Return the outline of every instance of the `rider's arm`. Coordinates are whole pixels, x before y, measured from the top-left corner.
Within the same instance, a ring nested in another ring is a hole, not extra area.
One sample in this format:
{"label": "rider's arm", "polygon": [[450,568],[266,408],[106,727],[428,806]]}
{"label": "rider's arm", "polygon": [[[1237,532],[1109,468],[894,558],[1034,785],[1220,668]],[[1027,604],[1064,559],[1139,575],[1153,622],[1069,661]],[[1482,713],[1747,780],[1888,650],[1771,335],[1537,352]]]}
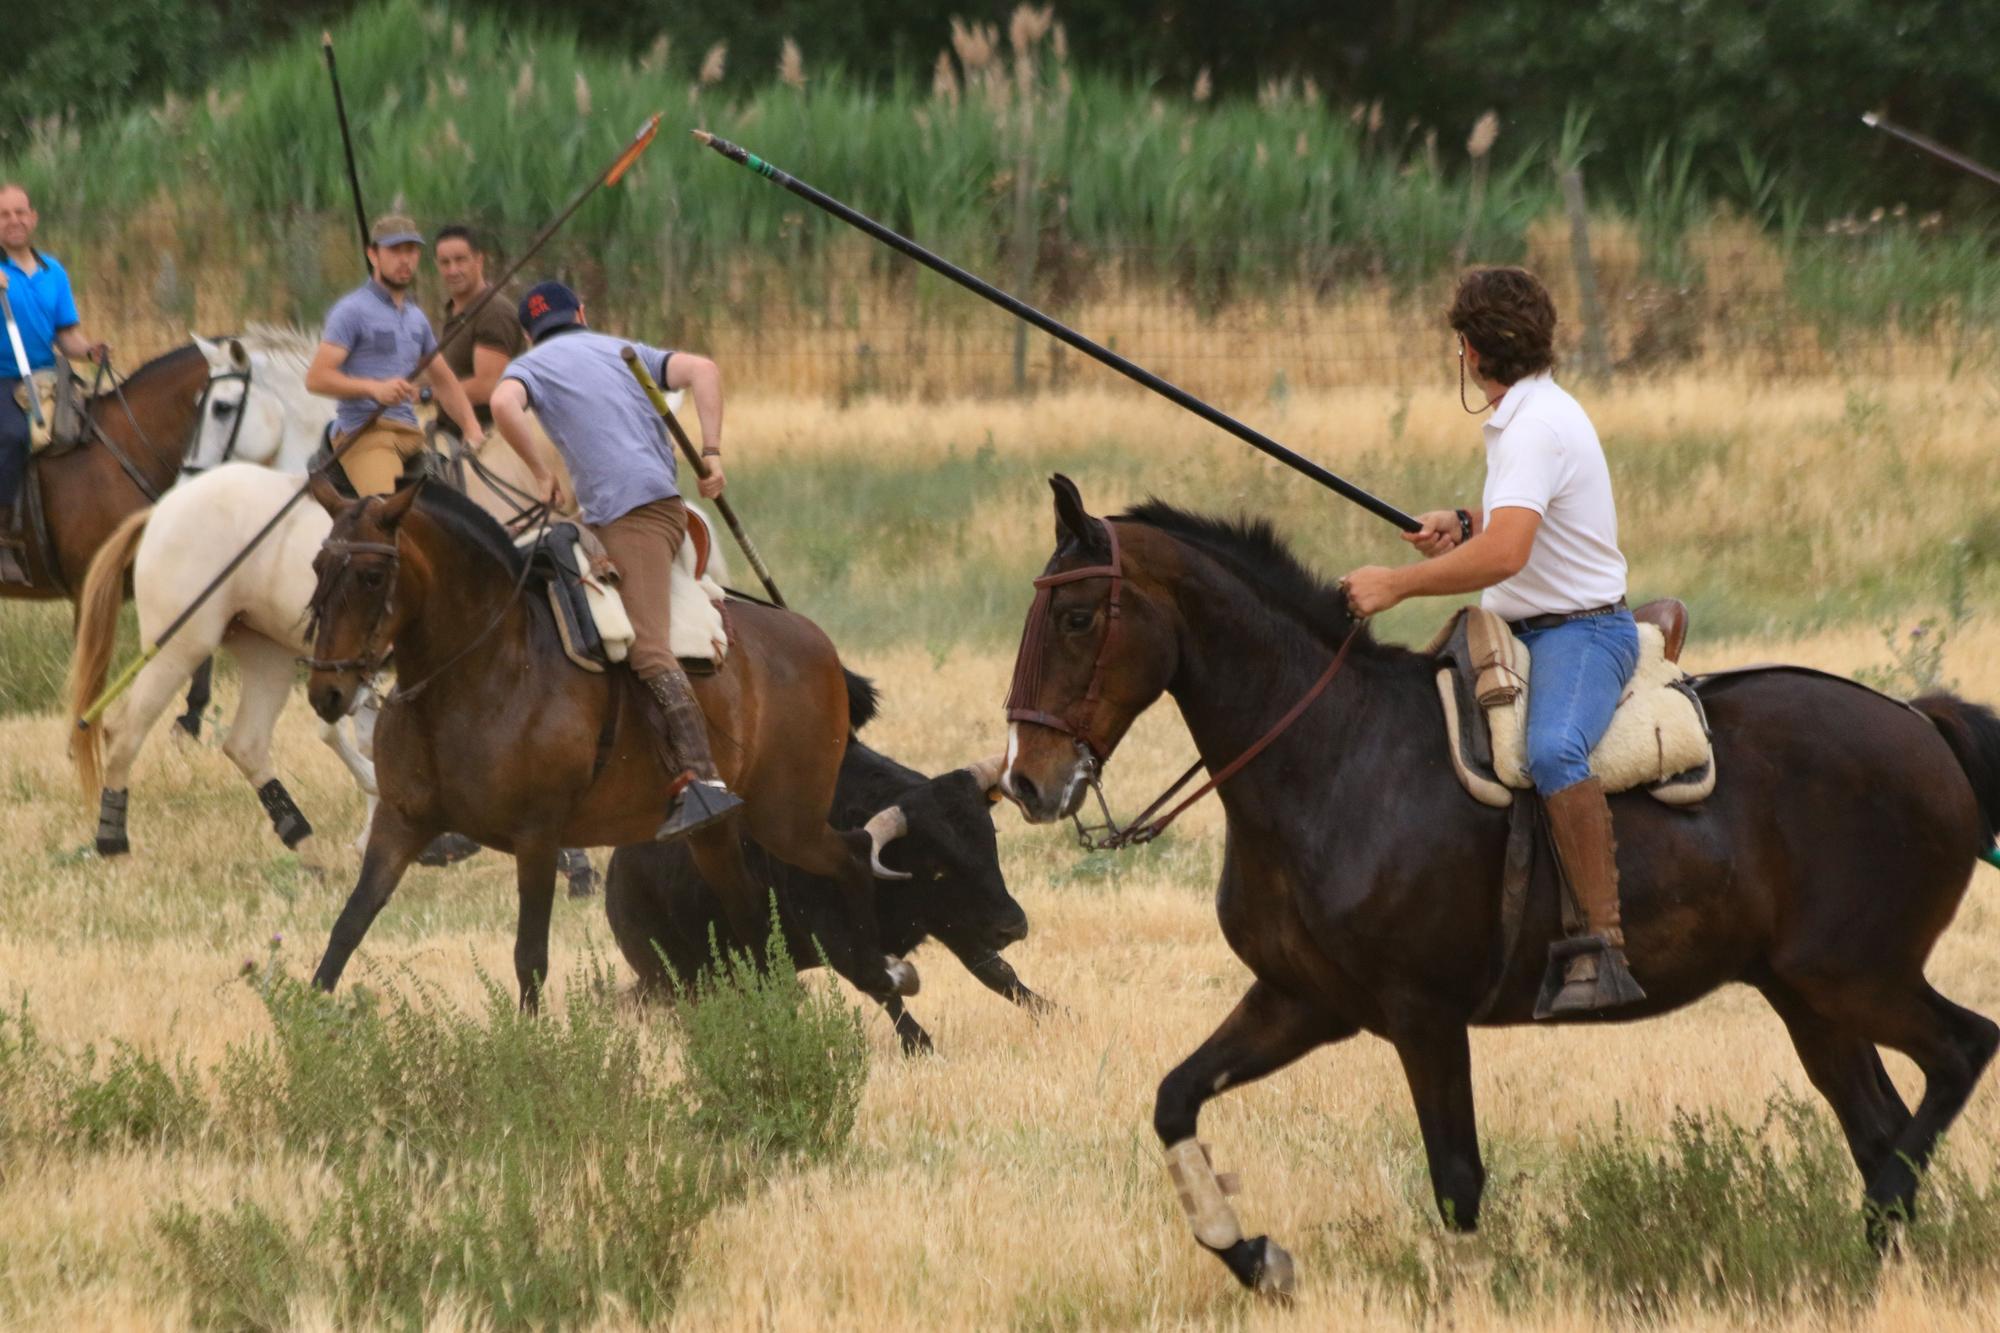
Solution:
{"label": "rider's arm", "polygon": [[426,374],[440,404],[458,425],[463,439],[475,447],[484,441],[484,432],[477,419],[464,387],[450,367],[440,356],[433,359],[426,370]]}
{"label": "rider's arm", "polygon": [[482,343],[473,346],[473,375],[460,381],[468,400],[475,406],[490,406],[491,397],[510,359],[505,350]]}
{"label": "rider's arm", "polygon": [[722,445],[723,397],[720,370],[713,361],[697,354],[675,351],[667,361],[664,387],[670,390],[685,390],[692,395],[701,428],[703,450],[720,451]]}
{"label": "rider's arm", "polygon": [[1399,599],[1421,596],[1452,595],[1478,591],[1513,577],[1527,564],[1542,518],[1535,510],[1510,506],[1495,509],[1488,524],[1476,527],[1473,539],[1435,558],[1393,570],[1394,587]]}
{"label": "rider's arm", "polygon": [[343,399],[374,398],[384,382],[349,376],[342,368],[349,350],[337,344],[321,342],[305,375],[305,388],[315,395]]}
{"label": "rider's arm", "polygon": [[554,475],[554,460],[548,457],[542,443],[531,429],[526,412],[529,397],[525,385],[518,379],[509,377],[502,380],[492,393],[489,403],[495,425],[504,439],[540,484],[546,486]]}
{"label": "rider's arm", "polygon": [[79,325],[71,325],[57,331],[54,341],[58,349],[66,356],[79,359],[96,359],[99,351],[105,345],[92,342]]}

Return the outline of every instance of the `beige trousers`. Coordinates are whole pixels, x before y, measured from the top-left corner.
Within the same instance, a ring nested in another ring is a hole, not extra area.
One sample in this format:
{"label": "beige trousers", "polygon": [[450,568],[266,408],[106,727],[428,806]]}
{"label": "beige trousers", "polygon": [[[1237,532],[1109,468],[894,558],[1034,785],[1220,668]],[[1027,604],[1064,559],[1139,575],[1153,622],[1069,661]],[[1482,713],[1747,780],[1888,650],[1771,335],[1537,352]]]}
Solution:
{"label": "beige trousers", "polygon": [[407,459],[420,454],[425,446],[424,434],[417,429],[399,422],[378,422],[360,436],[358,440],[341,458],[341,464],[358,496],[385,495],[394,491]]}
{"label": "beige trousers", "polygon": [[673,564],[689,523],[684,501],[676,497],[643,504],[597,529],[597,535],[620,573],[619,592],[634,629],[634,640],[626,662],[642,681],[679,668],[670,643],[670,583]]}

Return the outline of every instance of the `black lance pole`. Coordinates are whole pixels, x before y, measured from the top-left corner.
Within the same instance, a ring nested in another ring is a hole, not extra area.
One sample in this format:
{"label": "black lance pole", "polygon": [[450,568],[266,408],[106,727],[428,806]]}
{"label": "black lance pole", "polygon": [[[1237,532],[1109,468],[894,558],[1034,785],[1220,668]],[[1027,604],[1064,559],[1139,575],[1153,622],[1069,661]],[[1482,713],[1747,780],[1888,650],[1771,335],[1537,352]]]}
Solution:
{"label": "black lance pole", "polygon": [[1921,134],[1900,127],[1873,112],[1862,114],[1862,122],[1871,128],[1878,129],[1996,186],[2000,186],[2000,173]]}
{"label": "black lance pole", "polygon": [[[621,354],[628,368],[644,391],[698,477],[704,479],[709,475],[707,463],[688,437],[672,411],[661,388],[654,380],[633,348],[627,344]],[[726,498],[718,494],[713,501],[751,564],[774,604],[782,609],[787,605],[761,555]]]}
{"label": "black lance pole", "polygon": [[[509,268],[461,313],[448,322],[435,347],[422,358],[407,378],[419,377],[454,333],[471,321],[495,295],[598,188],[616,184],[656,136],[660,117],[657,113],[643,125],[633,139],[600,175],[581,189],[568,205],[535,236]],[[310,491],[311,477],[262,526],[147,648],[117,677],[79,719],[78,729],[87,731],[144,667]],[[363,424],[344,438],[315,473],[338,461],[374,425],[386,408],[378,407]]]}
{"label": "black lance pole", "polygon": [[1421,531],[1421,524],[1411,516],[1169,382],[1022,301],[731,142],[697,129],[693,136],[728,159],[742,165],[845,222],[1217,426],[1278,461],[1407,532]]}
{"label": "black lance pole", "polygon": [[323,30],[322,39],[323,54],[331,85],[344,152],[346,169],[350,185],[360,243],[364,259],[364,268],[368,267],[366,254],[369,243],[369,228],[362,197],[355,156],[342,90],[336,66],[333,40],[329,30]]}

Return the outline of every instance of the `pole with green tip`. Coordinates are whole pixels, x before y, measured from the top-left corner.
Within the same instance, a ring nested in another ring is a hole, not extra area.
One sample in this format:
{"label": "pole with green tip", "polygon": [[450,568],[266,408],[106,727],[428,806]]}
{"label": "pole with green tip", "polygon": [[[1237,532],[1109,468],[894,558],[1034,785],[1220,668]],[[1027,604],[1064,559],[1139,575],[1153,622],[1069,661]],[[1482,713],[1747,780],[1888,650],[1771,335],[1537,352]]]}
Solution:
{"label": "pole with green tip", "polygon": [[1409,533],[1421,531],[1418,520],[1348,481],[1017,298],[731,142],[698,129],[692,136],[724,157],[743,166],[978,295],[1231,434],[1274,459]]}

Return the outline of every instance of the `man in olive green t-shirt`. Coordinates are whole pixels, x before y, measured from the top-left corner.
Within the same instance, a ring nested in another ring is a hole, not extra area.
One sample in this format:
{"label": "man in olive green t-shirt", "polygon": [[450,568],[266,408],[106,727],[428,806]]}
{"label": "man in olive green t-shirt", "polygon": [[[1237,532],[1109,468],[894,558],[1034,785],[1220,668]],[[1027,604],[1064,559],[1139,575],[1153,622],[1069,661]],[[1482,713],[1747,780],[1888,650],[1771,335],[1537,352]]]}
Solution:
{"label": "man in olive green t-shirt", "polygon": [[[486,288],[485,253],[472,229],[459,223],[441,228],[434,239],[433,256],[448,295],[443,311],[445,333],[441,355],[461,381],[483,429],[492,427],[489,399],[508,363],[527,348],[527,339],[517,319],[513,303],[500,294],[487,302],[466,325],[453,329],[451,323],[461,311],[471,306]],[[439,427],[451,431],[454,425],[440,414]]]}

